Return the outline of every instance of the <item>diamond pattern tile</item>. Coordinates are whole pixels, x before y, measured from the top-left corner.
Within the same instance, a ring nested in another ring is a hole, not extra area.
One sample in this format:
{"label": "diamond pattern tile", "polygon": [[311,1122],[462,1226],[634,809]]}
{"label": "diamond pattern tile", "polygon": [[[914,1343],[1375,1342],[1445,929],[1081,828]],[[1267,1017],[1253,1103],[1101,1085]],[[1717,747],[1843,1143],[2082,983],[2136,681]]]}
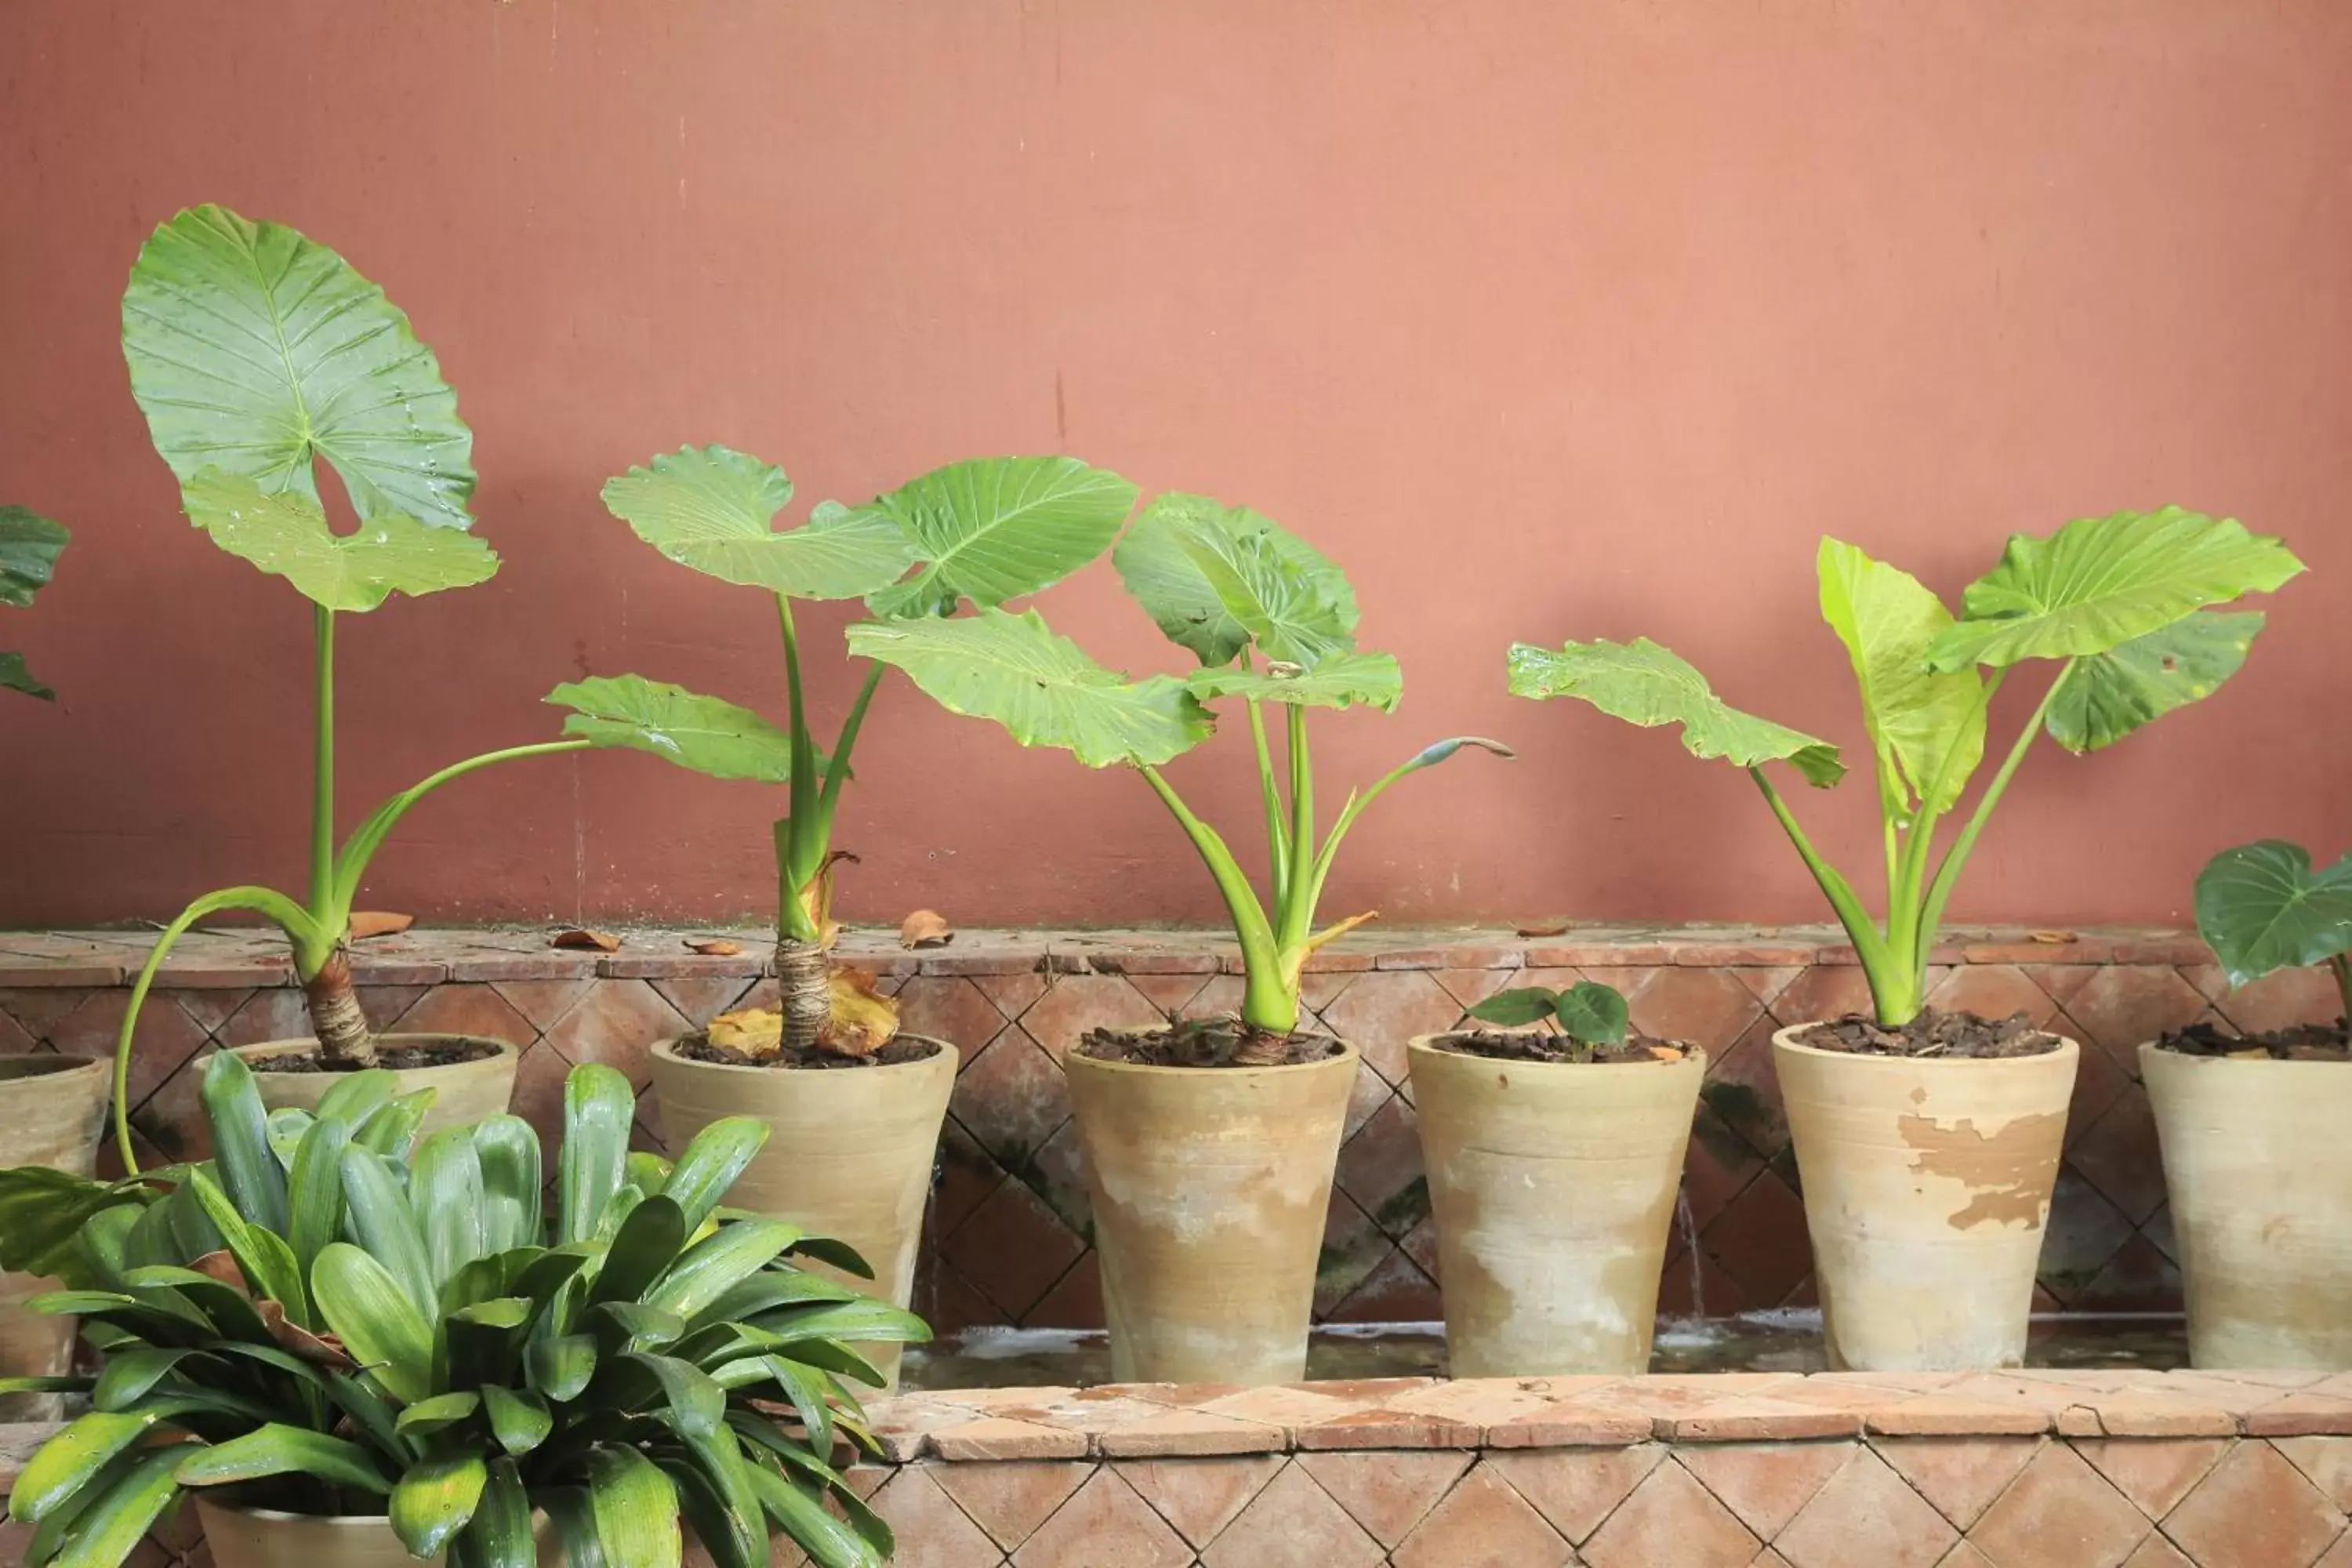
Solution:
{"label": "diamond pattern tile", "polygon": [[1573,1550],[1537,1510],[1493,1470],[1481,1466],[1454,1488],[1392,1553],[1395,1568],[1566,1568],[1577,1560]]}
{"label": "diamond pattern tile", "polygon": [[1200,1554],[1204,1568],[1377,1568],[1386,1561],[1381,1544],[1297,1463],[1286,1465]]}

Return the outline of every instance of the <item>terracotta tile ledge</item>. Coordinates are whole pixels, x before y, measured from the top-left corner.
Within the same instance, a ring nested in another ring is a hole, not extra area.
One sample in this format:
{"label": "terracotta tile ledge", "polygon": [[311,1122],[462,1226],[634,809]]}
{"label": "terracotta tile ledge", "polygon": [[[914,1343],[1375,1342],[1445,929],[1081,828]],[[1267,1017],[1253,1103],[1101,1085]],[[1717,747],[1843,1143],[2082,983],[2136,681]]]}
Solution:
{"label": "terracotta tile ledge", "polygon": [[[1536,969],[1581,965],[1770,968],[1855,963],[1836,927],[1633,926],[1593,923],[1538,938],[1494,928],[1401,928],[1358,933],[1310,962],[1313,971]],[[354,949],[353,979],[362,985],[530,980],[757,977],[772,972],[772,931],[734,928],[621,929],[622,946],[612,954],[555,949],[548,929],[424,929],[362,942]],[[1229,935],[1218,930],[964,930],[947,946],[908,952],[886,930],[845,932],[841,956],[886,975],[990,976],[1026,973],[1163,974],[1234,973],[1240,963]],[[2158,928],[2088,928],[2063,931],[1956,927],[1932,957],[1936,964],[2208,964],[2210,951],[2191,934]],[[103,986],[125,984],[145,962],[154,933],[142,931],[0,931],[0,987]],[[213,989],[291,983],[284,945],[273,932],[240,929],[195,932],[176,944],[157,980],[166,989]],[[688,951],[685,942],[712,936],[739,943],[738,954],[709,957]]]}

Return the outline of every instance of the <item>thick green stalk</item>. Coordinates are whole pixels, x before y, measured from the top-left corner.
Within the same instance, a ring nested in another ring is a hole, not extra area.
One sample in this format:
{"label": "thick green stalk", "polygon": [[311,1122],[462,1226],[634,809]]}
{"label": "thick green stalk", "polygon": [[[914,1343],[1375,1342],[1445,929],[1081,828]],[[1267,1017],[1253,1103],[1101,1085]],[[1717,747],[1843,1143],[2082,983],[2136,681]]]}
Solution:
{"label": "thick green stalk", "polygon": [[1317,903],[1308,891],[1313,882],[1316,845],[1316,816],[1311,755],[1304,705],[1293,704],[1287,707],[1286,749],[1289,770],[1291,820],[1289,829],[1290,865],[1283,882],[1287,897],[1277,897],[1276,906],[1282,946],[1287,951],[1303,945],[1310,934]]}
{"label": "thick green stalk", "polygon": [[338,911],[346,919],[361,881],[373,857],[407,810],[442,785],[478,770],[504,762],[589,749],[591,742],[582,739],[525,744],[478,755],[442,768],[410,788],[386,800],[354,830],[336,855],[331,902],[320,912],[321,923],[330,923],[340,933],[343,920],[329,921],[329,914]]}
{"label": "thick green stalk", "polygon": [[[334,687],[334,613],[322,605],[314,606],[315,682],[313,790],[309,889],[309,903],[314,918],[322,920],[334,900],[336,845],[334,817],[335,742]],[[316,972],[325,954],[301,955],[306,978]],[[338,929],[330,938],[339,942],[341,932]]]}
{"label": "thick green stalk", "polygon": [[[1816,852],[1801,826],[1760,767],[1749,767],[1748,773],[1828,900],[1853,945],[1867,977],[1881,1022],[1901,1024],[1916,1014],[1918,1004],[1916,976],[1902,972],[1885,938],[1843,875]],[[1897,1019],[1888,1016],[1907,1005],[1911,1010]]]}
{"label": "thick green stalk", "polygon": [[2040,700],[1998,772],[1987,786],[1967,825],[1944,858],[1924,899],[1913,940],[1912,963],[1924,972],[1947,903],[1978,837],[2031,746],[2042,729],[2050,708],[2075,662],[2069,658]]}
{"label": "thick green stalk", "polygon": [[[1912,990],[1920,992],[1924,980],[1925,953],[1933,943],[1919,941],[1919,922],[1924,908],[1922,889],[1927,884],[1936,830],[1944,812],[1929,803],[1958,795],[1966,781],[1950,776],[1959,750],[1949,746],[1918,795],[1920,806],[1913,817],[1903,849],[1899,874],[1890,879],[1887,894],[1886,939],[1891,954],[1916,954]],[[1981,680],[1972,726],[1986,711],[2007,677],[2006,669],[1995,671]]]}
{"label": "thick green stalk", "polygon": [[1139,765],[1138,770],[1181,825],[1210,872],[1227,908],[1244,957],[1244,995],[1241,1016],[1246,1025],[1267,1033],[1286,1036],[1297,1028],[1298,1001],[1296,988],[1284,984],[1277,942],[1265,910],[1233,854],[1213,827],[1194,815],[1154,766]]}
{"label": "thick green stalk", "polygon": [[818,839],[821,847],[828,843],[840,794],[850,772],[849,759],[868,709],[887,667],[877,662],[870,662],[867,673],[842,726],[834,752],[825,770],[819,806]]}
{"label": "thick green stalk", "polygon": [[791,744],[790,815],[796,819],[813,818],[819,784],[815,774],[814,745],[806,720],[802,673],[793,614],[789,597],[779,593],[777,601],[787,676],[788,724]]}
{"label": "thick green stalk", "polygon": [[1271,753],[1267,731],[1259,704],[1255,699],[1244,700],[1255,755],[1266,826],[1273,902],[1278,910],[1288,902],[1291,854],[1280,789]]}

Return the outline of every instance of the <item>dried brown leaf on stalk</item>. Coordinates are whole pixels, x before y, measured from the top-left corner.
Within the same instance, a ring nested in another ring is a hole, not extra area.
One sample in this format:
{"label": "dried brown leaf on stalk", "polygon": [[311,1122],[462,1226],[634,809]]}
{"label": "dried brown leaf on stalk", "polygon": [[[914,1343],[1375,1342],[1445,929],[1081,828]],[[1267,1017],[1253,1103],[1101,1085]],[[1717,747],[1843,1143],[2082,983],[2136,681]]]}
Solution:
{"label": "dried brown leaf on stalk", "polygon": [[740,944],[730,940],[717,938],[688,938],[683,942],[688,950],[698,955],[710,956],[735,956],[742,952]]}
{"label": "dried brown leaf on stalk", "polygon": [[257,1310],[272,1339],[284,1350],[300,1359],[333,1370],[356,1370],[356,1363],[347,1352],[338,1336],[316,1334],[287,1321],[281,1302],[266,1299],[256,1303]]}
{"label": "dried brown leaf on stalk", "polygon": [[944,945],[953,941],[955,930],[938,911],[924,909],[914,911],[906,917],[900,927],[899,939],[902,947],[912,949]]}
{"label": "dried brown leaf on stalk", "polygon": [[1565,919],[1536,921],[1516,927],[1516,935],[1524,938],[1545,938],[1564,935],[1570,929],[1570,922]]}
{"label": "dried brown leaf on stalk", "polygon": [[349,938],[355,941],[403,933],[413,926],[415,918],[411,914],[377,911],[355,911],[349,916]]}
{"label": "dried brown leaf on stalk", "polygon": [[712,1046],[732,1050],[757,1060],[772,1058],[781,1050],[784,1020],[780,1008],[753,1008],[720,1015],[712,1018],[706,1029],[706,1040]]}
{"label": "dried brown leaf on stalk", "polygon": [[231,1252],[226,1249],[216,1249],[195,1259],[188,1266],[194,1270],[249,1295],[247,1280],[241,1268],[236,1263]]}
{"label": "dried brown leaf on stalk", "polygon": [[592,929],[576,928],[561,931],[551,940],[551,946],[558,949],[592,951],[612,953],[622,945],[620,938],[609,932]]}
{"label": "dried brown leaf on stalk", "polygon": [[896,1002],[877,992],[874,975],[861,969],[845,965],[835,967],[828,975],[830,1011],[818,1034],[817,1047],[835,1055],[862,1058],[875,1054],[894,1037],[899,1025]]}

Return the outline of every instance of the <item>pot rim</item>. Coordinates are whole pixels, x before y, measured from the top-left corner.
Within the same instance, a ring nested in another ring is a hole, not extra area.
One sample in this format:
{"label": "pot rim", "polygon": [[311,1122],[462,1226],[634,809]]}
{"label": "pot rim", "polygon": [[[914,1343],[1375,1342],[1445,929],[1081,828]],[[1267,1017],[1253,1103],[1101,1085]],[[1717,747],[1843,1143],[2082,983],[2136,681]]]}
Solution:
{"label": "pot rim", "polygon": [[387,1530],[391,1528],[389,1515],[320,1515],[293,1512],[243,1505],[219,1498],[200,1496],[197,1500],[201,1505],[219,1511],[271,1522],[296,1522],[352,1528],[378,1527]]}
{"label": "pot rim", "polygon": [[[1706,1048],[1691,1042],[1675,1040],[1664,1042],[1683,1051],[1681,1058],[1671,1061],[1655,1058],[1646,1061],[1606,1062],[1548,1062],[1527,1059],[1486,1058],[1473,1053],[1443,1050],[1437,1043],[1481,1031],[1457,1029],[1411,1037],[1407,1041],[1408,1058],[1420,1056],[1479,1062],[1495,1062],[1516,1068],[1567,1068],[1579,1069],[1656,1067],[1672,1068],[1694,1062],[1703,1065],[1712,1059]],[[1500,1034],[1513,1031],[1496,1030]]]}
{"label": "pot rim", "polygon": [[[657,1041],[649,1049],[649,1054],[668,1064],[688,1069],[767,1075],[781,1072],[819,1073],[842,1070],[787,1068],[780,1069],[772,1066],[706,1061],[678,1055],[675,1048],[685,1037],[672,1037]],[[928,1035],[902,1032],[894,1037],[925,1042],[936,1047],[930,1056],[908,1061],[879,1064],[866,1069],[847,1069],[856,1072],[906,1073],[936,1068],[943,1057],[950,1061],[960,1060],[961,1053],[952,1043]]]}
{"label": "pot rim", "polygon": [[[395,1032],[374,1035],[375,1041],[452,1041],[487,1045],[495,1047],[496,1055],[467,1061],[398,1070],[404,1072],[438,1074],[470,1068],[478,1069],[494,1064],[501,1058],[518,1061],[523,1048],[514,1043],[488,1037],[446,1031]],[[316,1048],[316,1039],[305,1037],[221,1047],[245,1059],[249,1069],[258,1074],[270,1071],[264,1064],[269,1057]],[[290,1077],[312,1077],[315,1073],[280,1075]]]}
{"label": "pot rim", "polygon": [[2258,1069],[2283,1068],[2307,1068],[2335,1069],[2352,1065],[2352,1056],[2342,1062],[2314,1058],[2309,1059],[2220,1057],[2168,1049],[2158,1040],[2147,1040],[2137,1046],[2135,1050],[2143,1061],[2153,1059],[2194,1064],[2199,1067],[2223,1066]]}
{"label": "pot rim", "polygon": [[2071,1056],[2079,1057],[2081,1045],[2072,1037],[2047,1028],[2035,1031],[2060,1043],[2058,1049],[2024,1056],[2000,1058],[1894,1057],[1831,1050],[1801,1044],[1791,1037],[1795,1033],[1832,1020],[1812,1020],[1787,1026],[1774,1032],[1771,1042],[1775,1049],[1858,1064],[1870,1064],[1925,1070],[1970,1070],[2065,1060]]}
{"label": "pot rim", "polygon": [[1341,1047],[1340,1054],[1310,1062],[1275,1064],[1260,1067],[1176,1067],[1155,1064],[1110,1061],[1084,1055],[1074,1047],[1063,1052],[1062,1059],[1066,1069],[1075,1063],[1083,1063],[1086,1070],[1115,1074],[1171,1075],[1192,1078],[1214,1074],[1219,1080],[1250,1075],[1305,1073],[1354,1065],[1360,1060],[1360,1051],[1353,1043],[1336,1036],[1319,1036],[1332,1040]]}
{"label": "pot rim", "polygon": [[110,1074],[111,1058],[80,1058],[57,1052],[14,1051],[0,1053],[0,1067],[14,1062],[29,1061],[51,1067],[51,1070],[31,1072],[19,1077],[0,1075],[0,1092],[5,1092],[5,1086],[16,1083],[40,1082],[53,1084],[70,1079],[78,1073],[90,1071]]}

